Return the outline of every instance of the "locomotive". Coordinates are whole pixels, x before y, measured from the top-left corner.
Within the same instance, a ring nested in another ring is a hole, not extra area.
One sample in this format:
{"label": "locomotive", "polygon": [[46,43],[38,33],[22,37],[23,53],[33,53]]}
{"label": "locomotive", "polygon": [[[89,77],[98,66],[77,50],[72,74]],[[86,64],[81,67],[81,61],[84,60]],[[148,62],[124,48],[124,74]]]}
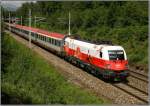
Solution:
{"label": "locomotive", "polygon": [[109,80],[117,81],[120,80],[127,80],[125,79],[129,76],[128,69],[128,62],[126,53],[123,47],[121,46],[104,43],[97,44],[95,43],[90,42],[75,38],[72,36],[70,36],[63,34],[52,32],[50,32],[37,28],[30,27],[13,24],[5,23],[7,29],[10,26],[12,32],[13,32],[27,39],[29,39],[29,32],[31,32],[31,38],[32,42],[36,43],[41,46],[47,49],[60,56],[78,66],[87,70],[91,73],[102,78]]}

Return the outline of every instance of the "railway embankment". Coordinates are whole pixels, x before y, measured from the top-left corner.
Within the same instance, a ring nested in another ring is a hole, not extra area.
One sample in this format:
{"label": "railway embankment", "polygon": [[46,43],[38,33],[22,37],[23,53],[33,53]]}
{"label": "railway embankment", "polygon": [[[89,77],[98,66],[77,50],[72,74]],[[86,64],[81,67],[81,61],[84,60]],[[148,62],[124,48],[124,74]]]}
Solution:
{"label": "railway embankment", "polygon": [[2,78],[2,84],[1,82],[2,88],[2,104],[55,104],[104,104],[108,102],[107,100],[101,99],[88,91],[70,83],[59,73],[55,67],[49,64],[41,57],[30,49],[20,43],[7,34],[3,34],[5,35],[2,35],[2,72],[1,70]]}

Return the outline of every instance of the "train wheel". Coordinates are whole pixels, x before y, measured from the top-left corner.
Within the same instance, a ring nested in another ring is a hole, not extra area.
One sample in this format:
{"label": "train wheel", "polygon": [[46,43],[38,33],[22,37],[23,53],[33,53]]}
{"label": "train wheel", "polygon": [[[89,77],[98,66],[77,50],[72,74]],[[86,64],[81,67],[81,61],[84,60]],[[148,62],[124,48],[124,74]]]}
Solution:
{"label": "train wheel", "polygon": [[81,62],[80,66],[83,70],[84,68],[84,66]]}

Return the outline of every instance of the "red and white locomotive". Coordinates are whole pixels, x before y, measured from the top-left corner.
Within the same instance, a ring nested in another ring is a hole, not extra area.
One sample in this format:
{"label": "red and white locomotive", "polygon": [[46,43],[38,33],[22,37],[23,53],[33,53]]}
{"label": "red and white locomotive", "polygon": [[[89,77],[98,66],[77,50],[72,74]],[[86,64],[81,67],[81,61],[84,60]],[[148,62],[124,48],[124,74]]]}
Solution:
{"label": "red and white locomotive", "polygon": [[47,31],[36,28],[30,28],[30,27],[6,23],[7,29],[10,25],[11,29],[11,31],[16,33],[22,36],[27,39],[29,39],[29,31],[31,31],[31,36],[32,42],[38,43],[39,45],[44,47],[63,57],[69,61],[81,67],[98,76],[100,76],[106,79],[110,79],[114,80],[119,79],[123,80],[127,78],[128,74],[128,62],[125,50],[121,46],[106,44],[98,44],[92,43],[74,38],[74,37],[58,33],[49,32]]}

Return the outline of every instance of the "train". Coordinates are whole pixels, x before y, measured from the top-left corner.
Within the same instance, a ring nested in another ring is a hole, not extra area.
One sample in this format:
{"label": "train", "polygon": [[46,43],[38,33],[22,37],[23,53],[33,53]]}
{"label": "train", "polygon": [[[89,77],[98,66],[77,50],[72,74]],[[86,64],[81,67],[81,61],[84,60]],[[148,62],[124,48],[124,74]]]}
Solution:
{"label": "train", "polygon": [[127,56],[125,51],[123,47],[118,45],[114,45],[110,43],[103,42],[99,43],[100,44],[90,42],[82,39],[80,39],[71,35],[63,34],[54,32],[50,32],[42,29],[31,27],[19,25],[17,24],[5,23],[6,28],[8,29],[10,28],[12,32],[17,34],[25,38],[25,39],[29,39],[29,33],[31,33],[31,41],[52,52],[70,62],[77,66],[82,68],[89,72],[90,73],[104,79],[109,80],[115,81],[126,80],[129,75],[129,71],[128,73],[129,68]]}

